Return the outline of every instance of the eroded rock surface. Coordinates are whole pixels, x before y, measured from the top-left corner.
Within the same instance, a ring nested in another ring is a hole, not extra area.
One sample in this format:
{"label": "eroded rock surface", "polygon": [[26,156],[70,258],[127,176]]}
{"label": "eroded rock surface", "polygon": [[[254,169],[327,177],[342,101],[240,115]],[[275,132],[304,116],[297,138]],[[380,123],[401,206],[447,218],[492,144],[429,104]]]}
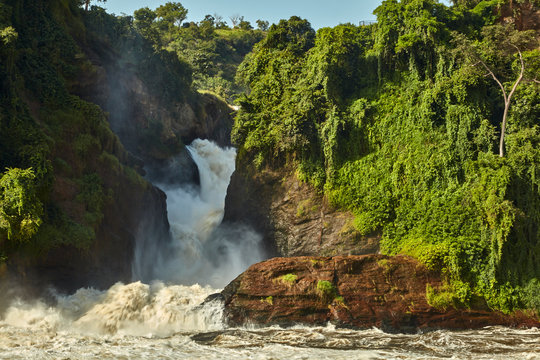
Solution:
{"label": "eroded rock surface", "polygon": [[485,305],[470,309],[436,309],[429,305],[426,296],[426,286],[438,287],[442,285],[440,276],[428,270],[412,258],[403,256],[390,257],[382,255],[359,256],[274,258],[254,265],[227,286],[222,293],[225,300],[225,315],[229,324],[234,326],[250,324],[287,326],[295,324],[322,325],[331,322],[339,326],[358,328],[376,327],[393,331],[415,331],[419,329],[445,328],[452,329],[478,328],[490,325],[521,326],[539,326],[538,319],[521,314],[510,316],[491,311]]}
{"label": "eroded rock surface", "polygon": [[349,212],[337,210],[330,205],[326,199],[311,186],[298,180],[294,173],[286,170],[277,172],[268,170],[254,171],[240,161],[237,165],[237,170],[232,176],[227,195],[225,209],[225,221],[248,223],[263,235],[268,252],[273,255],[286,256],[303,256],[320,255],[324,256],[369,254],[378,252],[379,244],[379,235],[363,236],[353,226],[354,215]]}

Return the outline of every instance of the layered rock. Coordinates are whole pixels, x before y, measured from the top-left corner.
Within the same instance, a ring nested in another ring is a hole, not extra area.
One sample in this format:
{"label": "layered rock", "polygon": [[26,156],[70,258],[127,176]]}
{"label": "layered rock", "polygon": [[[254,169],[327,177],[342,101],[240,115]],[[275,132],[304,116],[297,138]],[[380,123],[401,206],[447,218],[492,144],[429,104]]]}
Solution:
{"label": "layered rock", "polygon": [[263,235],[268,254],[283,256],[313,256],[355,255],[377,253],[380,235],[362,236],[353,225],[354,216],[351,212],[335,210],[315,188],[298,180],[294,172],[288,170],[278,171],[264,170],[254,171],[249,164],[244,164],[241,159],[237,163],[237,168],[231,179],[227,195],[225,209],[225,222],[246,222]]}
{"label": "layered rock", "polygon": [[478,328],[490,325],[521,326],[540,326],[538,319],[521,314],[511,316],[489,310],[486,306],[478,305],[470,309],[437,309],[429,305],[426,296],[426,287],[439,288],[442,284],[441,276],[429,270],[412,258],[401,256],[366,255],[358,256],[276,258],[253,265],[225,288],[222,293],[225,303],[225,318],[232,327],[249,324],[287,326],[295,324],[322,325],[331,322],[339,326],[357,328],[369,328],[373,326],[387,330],[404,332],[436,328],[455,329]]}

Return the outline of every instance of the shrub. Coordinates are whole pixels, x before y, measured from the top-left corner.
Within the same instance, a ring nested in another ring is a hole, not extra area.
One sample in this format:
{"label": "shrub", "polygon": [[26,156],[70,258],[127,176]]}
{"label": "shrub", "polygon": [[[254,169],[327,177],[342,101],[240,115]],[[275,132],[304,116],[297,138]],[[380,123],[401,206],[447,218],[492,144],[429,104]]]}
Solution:
{"label": "shrub", "polygon": [[329,281],[323,280],[319,280],[317,283],[316,288],[317,294],[318,294],[320,298],[327,300],[333,299],[335,297],[336,291],[336,290],[333,284]]}

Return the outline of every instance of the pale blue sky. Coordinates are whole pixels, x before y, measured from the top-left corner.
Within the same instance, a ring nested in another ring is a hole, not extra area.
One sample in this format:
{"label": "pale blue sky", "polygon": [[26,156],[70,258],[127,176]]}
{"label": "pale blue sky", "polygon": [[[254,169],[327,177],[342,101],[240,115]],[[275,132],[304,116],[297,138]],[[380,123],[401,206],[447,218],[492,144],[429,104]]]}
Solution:
{"label": "pale blue sky", "polygon": [[[219,14],[228,22],[231,15],[239,14],[243,16],[254,25],[257,19],[267,20],[271,23],[277,23],[281,19],[287,19],[294,14],[307,19],[315,29],[328,26],[334,26],[340,23],[350,22],[355,24],[363,20],[373,20],[377,19],[371,12],[383,1],[381,0],[280,0],[260,1],[254,0],[179,0],[181,4],[188,9],[188,21],[201,21],[206,14]],[[154,9],[170,0],[107,0],[106,4],[93,2],[108,9],[110,13],[132,15],[134,10],[144,7]]]}

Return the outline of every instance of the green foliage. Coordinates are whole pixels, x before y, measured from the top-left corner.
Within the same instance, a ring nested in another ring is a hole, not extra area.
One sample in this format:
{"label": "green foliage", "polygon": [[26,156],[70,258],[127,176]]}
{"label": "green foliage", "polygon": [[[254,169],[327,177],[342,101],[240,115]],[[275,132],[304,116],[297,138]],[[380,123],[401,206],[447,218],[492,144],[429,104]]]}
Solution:
{"label": "green foliage", "polygon": [[540,279],[534,278],[529,281],[523,288],[521,297],[523,300],[525,308],[532,309],[536,310],[537,314],[540,314]]}
{"label": "green foliage", "polygon": [[304,53],[314,45],[315,36],[315,32],[308,21],[300,18],[296,16],[292,16],[289,20],[282,20],[277,24],[272,25],[269,30],[266,38],[262,46],[269,49],[282,50],[286,50],[296,55],[299,55]]}
{"label": "green foliage", "polygon": [[[8,169],[0,175],[0,255],[8,259],[14,255],[23,260],[31,256],[44,256],[50,248],[64,245],[80,249],[89,249],[94,242],[104,216],[104,211],[113,193],[112,189],[107,187],[101,177],[106,173],[108,184],[128,178],[143,189],[148,185],[135,171],[126,165],[127,153],[109,127],[106,114],[96,105],[83,100],[71,93],[88,85],[84,79],[94,77],[97,71],[86,57],[79,44],[89,52],[99,48],[102,58],[122,52],[122,60],[141,68],[139,75],[153,91],[164,99],[188,97],[190,92],[191,70],[173,55],[168,57],[166,52],[155,52],[151,45],[139,35],[130,17],[116,17],[95,6],[86,12],[79,7],[84,4],[77,0],[57,0],[44,3],[15,0],[8,3],[0,2],[0,159],[0,169]],[[153,84],[148,78],[163,77],[160,84]],[[152,75],[147,68],[149,63],[152,67]]]}
{"label": "green foliage", "polygon": [[[507,311],[522,307],[535,307],[532,297],[536,290],[533,280],[540,277],[540,186],[539,86],[535,79],[539,65],[534,35],[493,24],[495,2],[483,1],[450,8],[434,0],[401,1],[386,0],[376,11],[378,23],[367,27],[356,27],[348,24],[319,30],[313,42],[299,19],[284,20],[270,29],[267,38],[258,44],[239,67],[238,77],[251,91],[237,100],[240,105],[232,135],[242,161],[255,167],[293,167],[301,181],[309,182],[323,192],[334,206],[354,212],[356,229],[363,234],[382,233],[381,250],[387,254],[407,254],[415,257],[431,269],[442,273],[447,282],[446,288],[431,291],[432,302],[446,306],[466,306],[473,296],[483,298],[491,307]],[[503,159],[493,154],[500,131],[504,106],[499,85],[486,75],[486,68],[476,63],[481,60],[499,76],[505,89],[510,90],[520,65],[516,45],[522,51],[526,79],[516,90],[509,115],[506,142],[507,157]],[[300,216],[306,212],[303,206],[298,208]]]}
{"label": "green foliage", "polygon": [[336,290],[334,286],[331,282],[324,280],[319,280],[316,285],[316,291],[319,296],[320,297],[325,300],[330,300],[334,299],[336,294]]}
{"label": "green foliage", "polygon": [[1,30],[0,31],[0,38],[4,46],[8,46],[12,44],[18,38],[18,34],[13,27],[9,26]]}
{"label": "green foliage", "polygon": [[183,7],[180,3],[176,2],[168,2],[165,4],[160,6],[156,9],[155,13],[160,24],[158,26],[162,27],[164,25],[169,29],[180,26],[187,16],[188,10]]}
{"label": "green foliage", "polygon": [[8,168],[0,179],[0,230],[6,231],[8,240],[19,242],[28,241],[38,230],[42,222],[43,206],[37,197],[36,177],[31,167],[25,170],[16,168]]}
{"label": "green foliage", "polygon": [[[198,90],[212,92],[231,102],[235,99],[236,95],[244,90],[235,80],[236,69],[246,54],[252,49],[254,45],[264,37],[264,33],[260,30],[253,30],[249,22],[243,21],[234,29],[228,29],[220,19],[216,20],[215,16],[208,15],[198,23],[192,22],[181,24],[187,14],[187,10],[179,3],[167,3],[154,11],[148,8],[142,8],[134,12],[134,24],[140,35],[151,42],[157,51],[164,50],[172,54],[184,64],[189,64],[193,73],[194,87]],[[153,65],[146,68],[154,69]]]}
{"label": "green foliage", "polygon": [[262,297],[260,301],[266,303],[270,305],[273,305],[273,297],[271,296],[267,296],[269,297],[263,298]]}
{"label": "green foliage", "polygon": [[450,286],[447,284],[435,289],[430,284],[426,284],[426,298],[429,305],[437,309],[445,310],[451,307],[458,309],[459,308],[468,307],[471,297],[471,290],[467,283],[456,282]]}
{"label": "green foliage", "polygon": [[295,284],[297,280],[298,276],[294,274],[287,274],[280,277],[280,281],[284,284],[291,286]]}
{"label": "green foliage", "polygon": [[86,175],[79,181],[80,191],[75,200],[85,205],[86,213],[84,217],[85,223],[97,229],[103,218],[102,210],[105,200],[105,196],[99,175],[95,174]]}

